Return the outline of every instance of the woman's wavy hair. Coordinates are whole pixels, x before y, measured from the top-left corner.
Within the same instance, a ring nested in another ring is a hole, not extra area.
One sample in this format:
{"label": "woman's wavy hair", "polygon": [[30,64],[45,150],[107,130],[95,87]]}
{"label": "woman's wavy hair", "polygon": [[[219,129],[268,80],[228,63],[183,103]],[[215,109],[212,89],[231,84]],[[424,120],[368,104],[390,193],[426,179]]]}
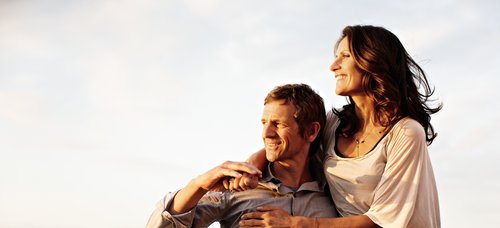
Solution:
{"label": "woman's wavy hair", "polygon": [[[436,107],[432,107],[428,104],[434,92],[429,83],[423,70],[408,54],[400,41],[393,33],[382,27],[363,25],[348,26],[343,29],[342,35],[336,43],[336,50],[342,38],[347,38],[350,50],[357,65],[364,73],[362,84],[363,90],[374,100],[375,121],[386,127],[391,126],[403,117],[409,117],[419,122],[423,127],[426,133],[426,140],[429,146],[437,135],[430,121],[430,115],[436,113],[443,107],[439,102]],[[349,97],[349,103],[339,110],[334,110],[341,120],[341,134],[351,138],[359,129],[359,122],[355,114],[354,101]]]}

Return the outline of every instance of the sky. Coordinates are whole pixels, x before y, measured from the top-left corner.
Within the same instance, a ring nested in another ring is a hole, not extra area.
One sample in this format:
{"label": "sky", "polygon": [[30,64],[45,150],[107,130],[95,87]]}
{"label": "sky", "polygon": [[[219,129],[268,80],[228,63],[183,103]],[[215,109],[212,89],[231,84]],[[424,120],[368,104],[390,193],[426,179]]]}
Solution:
{"label": "sky", "polygon": [[0,0],[0,215],[0,227],[26,228],[31,227],[144,227],[156,203],[165,193],[179,189],[196,176],[227,160],[241,161],[262,147],[260,118],[265,95],[275,86],[287,83],[305,83],[311,85],[324,99],[328,109],[346,104],[345,98],[334,95],[335,80],[328,67],[334,58],[333,47],[345,25],[368,24],[386,27],[398,36],[410,54],[426,72],[435,91],[434,100],[444,104],[444,108],[431,119],[439,135],[429,148],[438,187],[443,227],[500,227],[500,155],[496,143],[500,136],[499,86],[500,42],[500,2],[491,0],[459,1],[366,1],[328,0],[224,1],[220,0],[146,1],[77,0],[71,1]]}

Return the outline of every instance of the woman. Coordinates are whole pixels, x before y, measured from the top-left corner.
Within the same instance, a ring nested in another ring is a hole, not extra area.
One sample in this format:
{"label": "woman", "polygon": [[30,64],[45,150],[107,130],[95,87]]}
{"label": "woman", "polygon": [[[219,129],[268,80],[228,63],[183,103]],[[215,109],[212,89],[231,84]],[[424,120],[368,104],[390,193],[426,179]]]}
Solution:
{"label": "woman", "polygon": [[[241,226],[268,226],[272,224],[307,227],[440,227],[440,220],[438,198],[434,176],[427,149],[436,136],[429,117],[441,109],[441,104],[434,108],[427,104],[433,92],[422,69],[418,65],[408,54],[399,40],[393,33],[381,27],[357,25],[345,27],[336,46],[335,59],[330,68],[335,73],[336,85],[335,92],[339,95],[348,97],[349,103],[340,110],[333,110],[328,113],[324,134],[322,157],[324,172],[334,201],[342,218],[315,218],[293,217],[276,208],[266,207],[258,208],[257,212],[242,215]],[[264,159],[262,150],[250,159],[259,167],[263,167]],[[240,188],[237,184],[245,181],[237,180],[231,184],[233,188]]]}

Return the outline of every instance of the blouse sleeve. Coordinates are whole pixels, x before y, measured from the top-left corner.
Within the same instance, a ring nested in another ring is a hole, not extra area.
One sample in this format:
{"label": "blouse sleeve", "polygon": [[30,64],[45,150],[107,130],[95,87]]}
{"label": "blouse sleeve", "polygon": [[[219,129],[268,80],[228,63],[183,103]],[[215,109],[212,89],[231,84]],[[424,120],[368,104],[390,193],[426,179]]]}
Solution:
{"label": "blouse sleeve", "polygon": [[322,144],[321,151],[322,159],[323,161],[328,154],[328,151],[333,151],[335,136],[335,131],[339,124],[339,119],[337,115],[332,111],[334,110],[329,110],[326,115],[326,121],[323,132]]}
{"label": "blouse sleeve", "polygon": [[368,212],[365,213],[372,221],[381,226],[386,227],[406,227],[408,224],[414,212],[416,203],[419,197],[419,189],[420,185],[426,185],[426,177],[425,173],[429,167],[429,163],[425,133],[422,126],[416,121],[409,119],[404,119],[398,124],[396,124],[389,134],[389,139],[386,145],[386,149],[387,163],[379,183],[375,190],[373,197],[373,202]]}

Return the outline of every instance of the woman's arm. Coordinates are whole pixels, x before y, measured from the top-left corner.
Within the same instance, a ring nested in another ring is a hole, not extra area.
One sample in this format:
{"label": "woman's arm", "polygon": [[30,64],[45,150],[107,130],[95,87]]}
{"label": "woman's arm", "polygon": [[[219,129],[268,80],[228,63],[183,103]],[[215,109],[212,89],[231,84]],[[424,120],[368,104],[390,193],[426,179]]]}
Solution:
{"label": "woman's arm", "polygon": [[[376,228],[380,227],[371,220],[368,216],[364,215],[360,215],[358,216],[345,217],[333,218],[305,218],[309,221],[302,227],[315,227],[320,228],[324,227],[326,228],[330,227],[347,228]],[[313,226],[308,226],[308,224],[315,225]]]}
{"label": "woman's arm", "polygon": [[430,160],[427,149],[426,134],[423,128],[417,121],[406,118],[396,124],[391,131],[390,140],[386,146],[387,150],[387,161],[383,175],[373,194],[373,201],[365,215],[369,216],[372,220],[383,226],[392,227],[439,227],[440,220],[439,215],[439,206],[436,185]]}
{"label": "woman's arm", "polygon": [[247,160],[247,162],[253,165],[257,168],[262,171],[264,171],[264,169],[268,163],[266,156],[266,154],[265,149],[261,149],[250,156]]}
{"label": "woman's arm", "polygon": [[314,218],[299,216],[292,216],[282,209],[282,208],[270,206],[257,207],[257,212],[251,212],[243,215],[239,224],[242,227],[303,227],[320,228],[324,227],[326,228],[330,227],[351,228],[355,227],[358,228],[365,228],[379,227],[368,217],[364,215],[347,217],[333,218]]}

